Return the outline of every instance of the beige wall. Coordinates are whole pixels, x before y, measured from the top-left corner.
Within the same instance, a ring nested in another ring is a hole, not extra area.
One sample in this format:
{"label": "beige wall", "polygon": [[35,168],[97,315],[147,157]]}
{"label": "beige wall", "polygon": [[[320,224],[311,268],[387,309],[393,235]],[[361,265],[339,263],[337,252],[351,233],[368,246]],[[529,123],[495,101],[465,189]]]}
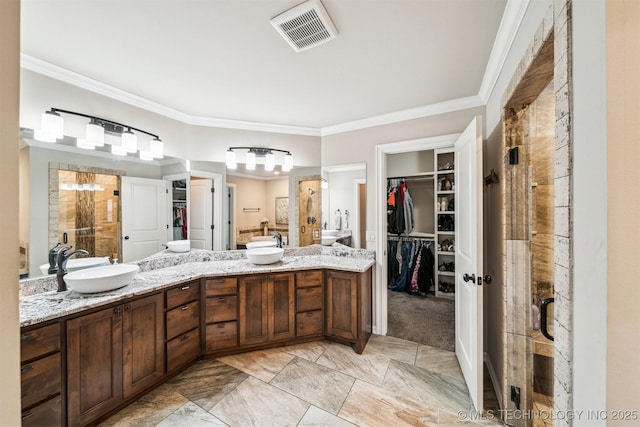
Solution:
{"label": "beige wall", "polygon": [[0,159],[0,201],[0,223],[4,224],[2,235],[3,244],[0,248],[0,293],[0,339],[3,345],[0,354],[0,411],[1,416],[0,423],[7,426],[17,426],[21,424],[20,414],[19,337],[18,290],[16,283],[18,276],[18,172],[19,146],[18,131],[19,97],[19,42],[20,2],[15,0],[2,0],[0,4],[0,53],[3,57],[0,61],[0,150],[1,154]]}
{"label": "beige wall", "polygon": [[[638,398],[640,394],[640,312],[638,305],[640,294],[637,277],[638,255],[640,251],[640,67],[640,2],[633,0],[608,0],[606,9],[607,23],[607,61],[608,99],[607,104],[608,140],[608,298],[607,407],[609,411],[620,409],[640,409]],[[607,425],[630,425],[639,421],[626,422],[610,420]]]}
{"label": "beige wall", "polygon": [[[288,178],[273,180],[265,180],[227,175],[227,183],[236,184],[236,210],[235,215],[237,227],[259,226],[262,218],[265,217],[269,219],[269,226],[275,226],[275,197],[288,197],[289,193],[289,182]],[[260,208],[259,212],[243,212],[243,208]]]}

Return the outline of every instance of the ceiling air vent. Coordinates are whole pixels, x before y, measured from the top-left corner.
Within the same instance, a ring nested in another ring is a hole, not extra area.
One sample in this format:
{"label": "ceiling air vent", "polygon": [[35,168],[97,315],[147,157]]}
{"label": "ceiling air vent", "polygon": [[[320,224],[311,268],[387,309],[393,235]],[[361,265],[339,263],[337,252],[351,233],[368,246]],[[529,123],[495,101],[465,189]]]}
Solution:
{"label": "ceiling air vent", "polygon": [[292,48],[297,52],[303,51],[322,44],[335,38],[338,33],[326,11],[319,0],[310,0],[295,7],[271,19],[271,23]]}

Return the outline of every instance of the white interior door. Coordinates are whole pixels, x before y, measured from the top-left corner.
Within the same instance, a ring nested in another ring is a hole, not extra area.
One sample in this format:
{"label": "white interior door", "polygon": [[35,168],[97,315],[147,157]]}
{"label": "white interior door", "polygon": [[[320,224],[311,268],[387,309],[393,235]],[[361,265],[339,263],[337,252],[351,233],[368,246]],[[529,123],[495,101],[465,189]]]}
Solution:
{"label": "white interior door", "polygon": [[143,178],[137,178],[122,176],[121,181],[122,221],[122,234],[123,238],[122,253],[122,262],[129,262],[139,260],[164,249],[163,245],[167,240],[167,230],[169,223],[167,214],[168,198],[166,181]]}
{"label": "white interior door", "polygon": [[482,199],[482,126],[477,116],[469,125],[455,143],[455,200],[456,204],[455,227],[455,264],[456,268],[455,293],[455,351],[476,410],[481,411],[483,407],[483,293],[480,287],[482,283],[482,238],[483,222]]}
{"label": "white interior door", "polygon": [[190,187],[190,235],[191,247],[199,249],[213,250],[213,194],[212,190],[214,182],[210,179],[192,179]]}

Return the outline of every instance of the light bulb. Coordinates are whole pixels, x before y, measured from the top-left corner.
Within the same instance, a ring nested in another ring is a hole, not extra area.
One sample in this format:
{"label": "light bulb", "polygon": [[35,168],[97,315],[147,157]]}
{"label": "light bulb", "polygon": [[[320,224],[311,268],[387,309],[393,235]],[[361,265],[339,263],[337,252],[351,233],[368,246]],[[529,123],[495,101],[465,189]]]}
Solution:
{"label": "light bulb", "polygon": [[226,164],[227,168],[232,169],[236,169],[237,167],[236,156],[234,151],[230,149],[226,151]]}
{"label": "light bulb", "polygon": [[76,144],[78,148],[90,150],[95,149],[95,145],[85,139],[79,138],[77,138]]}
{"label": "light bulb", "polygon": [[45,134],[52,136],[55,138],[63,138],[64,121],[60,114],[52,110],[46,112],[41,115],[41,131]]}
{"label": "light bulb", "polygon": [[85,138],[87,142],[95,146],[104,146],[104,128],[98,123],[96,119],[91,119],[91,121],[86,125]]}
{"label": "light bulb", "polygon": [[164,143],[157,137],[156,137],[150,141],[150,151],[154,158],[159,158],[159,159],[163,158],[164,152]]}
{"label": "light bulb", "polygon": [[250,151],[246,154],[246,169],[249,170],[255,170],[256,162],[256,157],[254,152]]}
{"label": "light bulb", "polygon": [[135,153],[137,150],[137,136],[132,132],[130,128],[122,133],[122,146],[127,152],[131,153]]}
{"label": "light bulb", "polygon": [[266,171],[271,171],[274,169],[275,163],[275,158],[274,153],[270,152],[266,154],[265,159],[265,165],[264,167]]}
{"label": "light bulb", "polygon": [[284,160],[282,168],[283,171],[287,172],[291,170],[293,166],[293,156],[289,153],[287,153],[284,158]]}

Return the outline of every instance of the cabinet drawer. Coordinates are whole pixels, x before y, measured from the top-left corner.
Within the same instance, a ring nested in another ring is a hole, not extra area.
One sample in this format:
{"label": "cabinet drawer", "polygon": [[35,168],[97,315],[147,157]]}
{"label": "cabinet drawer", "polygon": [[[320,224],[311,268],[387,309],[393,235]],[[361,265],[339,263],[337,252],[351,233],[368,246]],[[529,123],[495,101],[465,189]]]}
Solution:
{"label": "cabinet drawer", "polygon": [[60,323],[56,323],[26,332],[21,332],[21,361],[29,360],[44,354],[59,350],[61,349],[60,334]]}
{"label": "cabinet drawer", "polygon": [[169,340],[177,336],[198,326],[200,322],[200,305],[198,301],[193,301],[171,310],[166,313],[166,317],[167,339]]}
{"label": "cabinet drawer", "polygon": [[22,408],[25,408],[56,394],[61,392],[61,359],[60,352],[36,361],[21,366]]}
{"label": "cabinet drawer", "polygon": [[320,286],[323,284],[323,272],[320,270],[315,270],[311,271],[296,272],[296,283],[297,287],[301,287]]}
{"label": "cabinet drawer", "polygon": [[229,322],[224,322],[206,325],[206,348],[207,352],[211,352],[222,349],[236,347],[238,340],[238,326],[236,321]]}
{"label": "cabinet drawer", "polygon": [[225,296],[213,297],[206,298],[206,310],[205,319],[206,323],[222,322],[227,321],[236,320],[237,318],[238,299],[237,295],[229,295]]}
{"label": "cabinet drawer", "polygon": [[197,282],[191,282],[175,288],[171,289],[166,292],[167,304],[167,309],[171,309],[180,305],[183,305],[188,302],[198,299],[199,295],[199,287]]}
{"label": "cabinet drawer", "polygon": [[57,427],[63,425],[62,418],[62,400],[60,395],[59,395],[41,404],[22,413],[22,427]]}
{"label": "cabinet drawer", "polygon": [[299,337],[314,335],[318,334],[322,334],[323,330],[322,325],[322,310],[318,310],[301,313],[296,314],[296,336]]}
{"label": "cabinet drawer", "polygon": [[309,287],[297,289],[296,294],[296,310],[299,312],[313,310],[317,310],[322,308],[322,287],[318,286],[319,287]]}
{"label": "cabinet drawer", "polygon": [[233,277],[234,278],[217,278],[207,279],[205,283],[205,296],[209,296],[230,295],[237,294],[237,278]]}
{"label": "cabinet drawer", "polygon": [[200,351],[199,340],[199,327],[181,335],[172,340],[167,343],[167,371],[169,372],[183,365],[187,362],[196,359],[199,355]]}

